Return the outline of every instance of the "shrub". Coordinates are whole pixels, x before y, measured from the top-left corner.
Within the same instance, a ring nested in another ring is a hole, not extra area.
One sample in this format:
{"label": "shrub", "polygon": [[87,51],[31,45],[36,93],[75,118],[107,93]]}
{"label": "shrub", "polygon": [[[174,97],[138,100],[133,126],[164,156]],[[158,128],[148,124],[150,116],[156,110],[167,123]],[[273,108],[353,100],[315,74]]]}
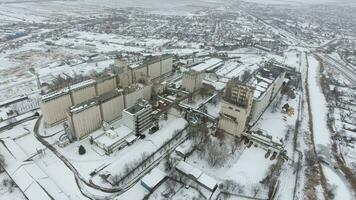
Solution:
{"label": "shrub", "polygon": [[78,153],[79,151],[79,155],[84,155],[86,152],[85,148],[83,147],[85,146],[80,145],[79,148]]}

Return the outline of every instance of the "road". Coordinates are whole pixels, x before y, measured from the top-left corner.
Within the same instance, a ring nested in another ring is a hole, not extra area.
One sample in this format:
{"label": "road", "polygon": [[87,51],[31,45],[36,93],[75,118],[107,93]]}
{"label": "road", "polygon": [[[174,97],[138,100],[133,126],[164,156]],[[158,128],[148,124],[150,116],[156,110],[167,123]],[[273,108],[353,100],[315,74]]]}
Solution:
{"label": "road", "polygon": [[[130,171],[128,175],[129,179],[123,178],[121,182],[117,186],[109,188],[100,186],[94,183],[90,180],[86,180],[70,162],[67,158],[57,151],[57,149],[46,141],[43,136],[39,133],[40,124],[42,120],[42,116],[40,116],[36,123],[34,127],[34,131],[36,139],[40,142],[59,158],[72,172],[75,178],[78,187],[83,195],[90,199],[107,199],[108,197],[97,196],[90,193],[86,190],[86,186],[92,189],[98,190],[105,193],[109,193],[109,198],[120,195],[129,189],[137,183],[141,178],[161,161],[168,153],[173,151],[176,147],[187,139],[188,135],[185,131],[186,127],[182,130],[175,136],[171,139],[172,142],[166,143],[158,149],[155,153],[151,155],[154,159],[154,161],[149,163],[149,165],[143,162],[136,168],[134,170]],[[139,168],[139,172],[134,171]],[[133,175],[132,177],[131,172]]]}

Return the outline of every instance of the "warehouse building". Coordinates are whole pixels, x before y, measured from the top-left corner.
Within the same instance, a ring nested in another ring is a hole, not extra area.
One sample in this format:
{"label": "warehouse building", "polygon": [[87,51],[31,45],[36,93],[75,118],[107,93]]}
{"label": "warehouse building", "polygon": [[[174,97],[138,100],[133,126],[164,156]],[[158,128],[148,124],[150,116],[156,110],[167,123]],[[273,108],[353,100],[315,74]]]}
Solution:
{"label": "warehouse building", "polygon": [[210,72],[215,70],[220,67],[224,64],[223,60],[222,60],[218,58],[211,58],[202,62],[196,63],[191,65],[191,69],[192,69],[198,72]]}
{"label": "warehouse building", "polygon": [[141,133],[143,132],[152,126],[152,105],[147,101],[143,99],[139,99],[136,103],[136,104],[122,111],[123,121],[124,125],[131,129],[136,133]]}
{"label": "warehouse building", "polygon": [[181,173],[194,181],[206,189],[212,192],[217,188],[218,184],[218,183],[215,179],[201,171],[201,170],[197,168],[182,160],[178,162],[178,163],[175,167],[177,171]]}
{"label": "warehouse building", "polygon": [[108,155],[112,153],[116,150],[118,149],[119,150],[123,148],[129,144],[129,141],[127,141],[128,138],[133,135],[133,131],[127,127],[125,126],[119,126],[118,128],[106,130],[103,134],[103,132],[97,132],[90,136],[93,142],[93,144],[105,151],[106,154]]}

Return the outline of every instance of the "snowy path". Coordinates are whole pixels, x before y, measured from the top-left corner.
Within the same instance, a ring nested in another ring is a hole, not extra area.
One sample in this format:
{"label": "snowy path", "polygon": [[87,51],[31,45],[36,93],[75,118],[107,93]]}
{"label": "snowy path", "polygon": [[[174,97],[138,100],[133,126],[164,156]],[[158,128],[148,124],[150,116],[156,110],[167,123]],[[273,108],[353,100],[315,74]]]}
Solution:
{"label": "snowy path", "polygon": [[[315,147],[318,153],[318,155],[323,154],[330,157],[331,147],[330,132],[327,126],[327,116],[328,112],[327,103],[324,95],[322,91],[319,79],[320,73],[320,68],[318,60],[312,56],[308,56],[309,69],[308,70],[308,88],[310,92],[310,98],[312,114],[313,122],[313,133],[315,143]],[[352,195],[349,187],[345,180],[343,180],[331,166],[322,165],[322,169],[326,178],[328,182],[332,186],[328,186],[329,191],[335,185],[337,186],[334,191],[336,200],[351,200]]]}
{"label": "snowy path", "polygon": [[349,189],[345,183],[345,180],[344,180],[333,170],[329,167],[322,164],[324,173],[330,185],[329,188],[330,189],[334,188],[335,200],[352,200],[352,196],[349,191]]}
{"label": "snowy path", "polygon": [[313,116],[313,126],[314,138],[317,151],[321,150],[322,146],[328,147],[330,150],[330,134],[327,125],[327,115],[328,111],[327,104],[326,100],[322,92],[321,87],[319,81],[319,77],[320,75],[319,70],[320,68],[319,63],[313,56],[308,56],[309,69],[308,72],[308,88],[310,92],[310,96],[311,108]]}

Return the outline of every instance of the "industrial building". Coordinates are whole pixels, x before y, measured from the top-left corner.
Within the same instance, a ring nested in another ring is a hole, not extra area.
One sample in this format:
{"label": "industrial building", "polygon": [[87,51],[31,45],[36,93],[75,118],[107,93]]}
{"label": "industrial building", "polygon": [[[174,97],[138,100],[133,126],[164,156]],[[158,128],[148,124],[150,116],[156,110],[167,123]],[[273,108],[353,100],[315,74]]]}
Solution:
{"label": "industrial building", "polygon": [[95,87],[96,81],[92,79],[90,79],[85,81],[69,86],[69,90],[71,95],[72,103],[72,105],[80,104],[81,103],[97,96]]}
{"label": "industrial building", "polygon": [[196,71],[192,69],[190,69],[190,70],[183,73],[182,86],[183,89],[191,93],[201,88],[203,84],[204,72],[200,71]]}
{"label": "industrial building", "polygon": [[152,126],[153,121],[152,120],[152,105],[147,101],[143,99],[139,99],[136,103],[136,104],[122,111],[123,121],[124,125],[131,129],[136,133],[141,133],[143,132]]}
{"label": "industrial building", "polygon": [[70,137],[73,139],[81,139],[83,138],[92,132],[100,128],[103,122],[110,122],[116,119],[121,116],[122,111],[124,108],[124,98],[121,90],[117,89],[94,98],[80,104],[70,107],[67,113],[68,123],[71,130]]}
{"label": "industrial building", "polygon": [[[81,82],[68,87],[42,96],[40,106],[46,124],[51,126],[56,124],[65,120],[67,116],[67,109],[72,106],[77,105],[81,103],[97,97],[102,95],[107,94],[113,91],[117,88],[116,83],[116,78],[112,76],[107,77],[96,80],[90,79],[86,81]],[[147,100],[151,98],[151,85],[133,84],[125,88],[125,95],[121,98],[124,98],[123,102],[128,102],[124,104],[125,108],[131,106],[135,103],[137,99],[142,98],[147,99]],[[111,109],[106,106],[104,104],[104,108]],[[110,118],[109,121],[113,121]]]}
{"label": "industrial building", "polygon": [[125,109],[134,105],[138,99],[142,98],[146,100],[150,100],[151,96],[152,85],[134,84],[133,84],[126,88],[125,89],[124,97],[125,99]]}
{"label": "industrial building", "polygon": [[117,86],[116,77],[113,75],[109,75],[105,77],[103,77],[96,79],[96,83],[95,87],[96,91],[96,95],[98,96],[111,91],[118,87]]}
{"label": "industrial building", "polygon": [[254,97],[251,113],[249,124],[251,125],[255,124],[260,117],[267,108],[270,103],[271,103],[278,93],[284,81],[285,77],[285,70],[279,67],[270,66],[259,69],[256,74],[250,78],[247,82],[247,84],[255,88],[253,95],[253,99]]}
{"label": "industrial building", "polygon": [[156,56],[147,58],[140,64],[130,66],[129,68],[131,72],[132,82],[138,82],[141,80],[146,80],[150,81],[159,77],[166,74],[171,72],[173,68],[173,56],[171,55],[163,55],[159,56]]}
{"label": "industrial building", "polygon": [[128,145],[130,141],[128,141],[129,136],[134,136],[132,130],[125,126],[119,126],[118,128],[106,130],[105,132],[97,132],[90,136],[92,141],[93,141],[93,144],[105,151],[106,154],[108,155],[118,149],[121,149]]}
{"label": "industrial building", "polygon": [[213,71],[218,68],[224,64],[223,60],[222,60],[218,58],[211,58],[202,62],[195,63],[191,65],[191,69],[198,72],[209,72]]}
{"label": "industrial building", "polygon": [[40,106],[46,125],[53,125],[57,123],[65,120],[66,118],[67,109],[72,106],[84,102],[93,98],[97,96],[96,91],[96,80],[91,79],[75,84],[71,85],[68,87],[62,89],[42,96]]}
{"label": "industrial building", "polygon": [[86,102],[84,102],[75,106],[71,107],[68,112],[68,123],[71,130],[71,135],[69,135],[70,139],[81,139],[88,135],[90,133],[96,130],[101,127],[102,123],[102,119],[100,110],[100,106],[96,100],[95,99],[91,99]]}
{"label": "industrial building", "polygon": [[120,117],[122,113],[122,110],[124,110],[125,106],[123,91],[124,90],[118,89],[107,92],[101,95],[97,98],[100,105],[102,117],[103,121],[107,122],[111,122],[116,119]]}
{"label": "industrial building", "polygon": [[219,122],[219,128],[229,133],[240,137],[244,132],[247,125],[251,126],[254,125],[273,100],[278,93],[284,81],[285,71],[279,67],[271,66],[261,68],[248,79],[246,83],[243,83],[235,79],[230,80],[227,84],[223,101],[221,107]]}
{"label": "industrial building", "polygon": [[[111,122],[121,116],[123,110],[134,106],[137,100],[142,98],[148,100],[151,98],[151,93],[152,87],[150,81],[168,73],[172,71],[173,56],[171,54],[146,58],[140,66],[128,66],[120,57],[116,59],[112,69],[115,75],[107,75],[103,77],[89,79],[69,86],[51,93],[42,96],[40,106],[44,119],[45,125],[51,126],[64,121],[67,119],[71,132],[71,138],[80,139],[86,136],[93,131],[101,127],[103,121],[107,122]],[[117,90],[118,87],[123,88],[122,90]]]}
{"label": "industrial building", "polygon": [[253,100],[253,94],[254,88],[251,87],[242,83],[237,79],[231,79],[227,84],[224,97],[222,103],[220,113],[219,124],[219,128],[229,133],[240,137],[243,132],[244,132],[247,121],[250,114]]}
{"label": "industrial building", "polygon": [[71,96],[68,89],[67,88],[51,93],[42,96],[40,104],[40,106],[43,116],[46,125],[53,125],[66,119],[67,113],[67,109],[73,105],[72,103]]}

